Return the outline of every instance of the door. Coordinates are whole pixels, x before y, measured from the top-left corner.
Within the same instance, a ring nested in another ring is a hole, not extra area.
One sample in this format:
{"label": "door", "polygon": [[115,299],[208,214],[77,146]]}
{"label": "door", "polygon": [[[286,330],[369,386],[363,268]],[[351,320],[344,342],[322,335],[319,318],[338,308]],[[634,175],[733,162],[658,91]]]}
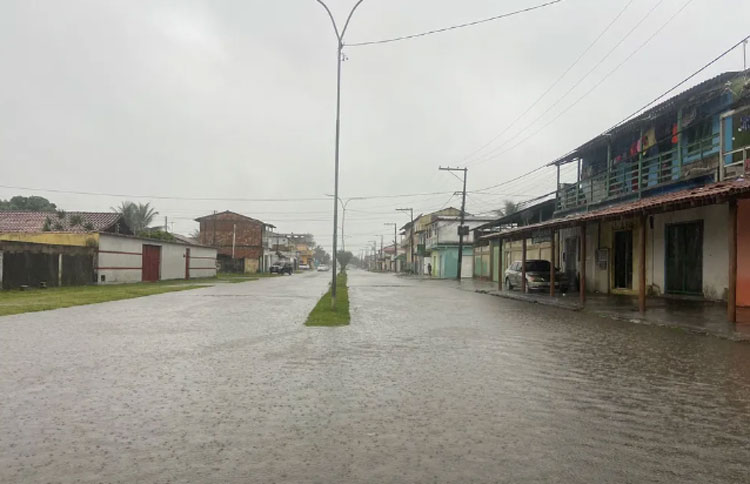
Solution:
{"label": "door", "polygon": [[571,288],[578,289],[578,255],[579,237],[570,237],[565,239],[565,250],[564,254],[565,260],[565,272],[567,280]]}
{"label": "door", "polygon": [[147,245],[142,245],[142,281],[159,281],[160,256],[161,246]]}
{"label": "door", "polygon": [[631,289],[633,278],[633,235],[631,229],[626,231],[619,231],[615,232],[614,243],[614,287],[617,288]]}
{"label": "door", "polygon": [[666,225],[666,258],[665,262],[666,280],[666,292],[673,294],[702,295],[702,271],[703,239],[703,225],[702,221],[695,222]]}
{"label": "door", "polygon": [[185,257],[185,278],[186,280],[190,279],[190,248],[186,248]]}

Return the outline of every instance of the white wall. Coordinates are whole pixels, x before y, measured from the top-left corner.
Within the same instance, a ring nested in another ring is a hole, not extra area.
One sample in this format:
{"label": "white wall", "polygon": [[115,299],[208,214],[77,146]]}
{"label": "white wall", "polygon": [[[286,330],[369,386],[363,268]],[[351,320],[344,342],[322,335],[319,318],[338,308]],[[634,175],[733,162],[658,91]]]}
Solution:
{"label": "white wall", "polygon": [[670,224],[703,220],[703,291],[705,299],[720,300],[725,298],[728,285],[728,208],[727,204],[721,204],[673,212],[654,216],[653,239],[649,230],[647,234],[647,244],[653,244],[654,263],[652,267],[647,265],[647,270],[652,271],[654,283],[658,285],[663,294],[665,286],[665,225]]}
{"label": "white wall", "polygon": [[186,257],[186,248],[191,248],[190,278],[207,277],[214,277],[216,273],[216,249],[165,242],[157,240],[145,239],[104,234],[100,234],[97,262],[97,282],[102,283],[123,283],[140,282],[142,278],[142,245],[153,245],[161,247],[160,266],[160,280],[185,279]]}
{"label": "white wall", "polygon": [[203,247],[191,246],[190,274],[190,278],[213,277],[216,275],[216,249]]}

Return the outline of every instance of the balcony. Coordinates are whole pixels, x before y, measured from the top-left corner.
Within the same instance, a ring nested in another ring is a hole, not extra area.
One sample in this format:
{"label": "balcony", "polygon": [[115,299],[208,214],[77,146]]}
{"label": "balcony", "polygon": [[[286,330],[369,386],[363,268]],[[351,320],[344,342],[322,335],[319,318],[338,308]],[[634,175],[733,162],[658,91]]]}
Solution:
{"label": "balcony", "polygon": [[634,196],[642,196],[643,192],[687,180],[717,173],[718,158],[713,156],[719,153],[719,134],[714,134],[687,145],[683,149],[683,157],[679,156],[678,147],[654,156],[641,158],[636,162],[626,162],[614,165],[606,172],[602,172],[574,183],[562,184],[557,192],[556,212],[565,212]]}

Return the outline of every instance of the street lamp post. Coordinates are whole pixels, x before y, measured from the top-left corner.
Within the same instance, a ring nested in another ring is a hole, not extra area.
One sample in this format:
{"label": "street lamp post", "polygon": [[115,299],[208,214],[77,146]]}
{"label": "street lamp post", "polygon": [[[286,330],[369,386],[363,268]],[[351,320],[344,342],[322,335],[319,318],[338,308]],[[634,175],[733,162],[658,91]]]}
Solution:
{"label": "street lamp post", "polygon": [[332,13],[325,3],[321,0],[316,0],[326,11],[331,21],[337,40],[337,78],[335,146],[334,200],[333,241],[332,268],[331,305],[334,308],[336,301],[337,252],[338,199],[339,179],[339,157],[340,135],[341,73],[342,53],[344,45],[343,42],[346,31],[353,15],[355,11],[364,0],[358,0],[350,12],[344,25],[340,32]]}

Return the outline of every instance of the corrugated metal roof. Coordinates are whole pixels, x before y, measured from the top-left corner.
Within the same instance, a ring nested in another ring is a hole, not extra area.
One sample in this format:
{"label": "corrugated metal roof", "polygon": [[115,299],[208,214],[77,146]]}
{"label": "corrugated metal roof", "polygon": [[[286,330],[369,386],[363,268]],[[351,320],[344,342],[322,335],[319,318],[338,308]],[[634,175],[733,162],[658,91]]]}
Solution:
{"label": "corrugated metal roof", "polygon": [[[35,233],[45,231],[45,222],[49,219],[49,231],[54,232],[81,233],[105,231],[121,220],[121,214],[112,212],[65,212],[63,217],[59,217],[60,212],[18,211],[0,211],[0,233]],[[80,224],[71,225],[71,221],[78,217],[82,220]],[[89,229],[84,228],[87,224],[91,224]],[[123,229],[127,228],[123,223]]]}
{"label": "corrugated metal roof", "polygon": [[746,71],[728,71],[720,74],[710,79],[704,81],[662,102],[627,121],[608,130],[604,133],[591,139],[565,155],[550,163],[550,166],[557,164],[564,164],[571,161],[576,158],[584,151],[612,136],[623,131],[637,127],[641,123],[672,109],[676,108],[678,104],[689,102],[695,97],[713,92],[717,89],[723,89],[726,84],[736,78],[744,74]]}
{"label": "corrugated metal roof", "polygon": [[510,238],[543,229],[561,228],[587,222],[625,217],[636,215],[657,213],[725,202],[729,199],[745,195],[750,195],[750,179],[740,179],[735,181],[722,182],[665,194],[605,208],[589,212],[574,214],[540,223],[529,225],[482,237],[483,240],[498,238]]}

